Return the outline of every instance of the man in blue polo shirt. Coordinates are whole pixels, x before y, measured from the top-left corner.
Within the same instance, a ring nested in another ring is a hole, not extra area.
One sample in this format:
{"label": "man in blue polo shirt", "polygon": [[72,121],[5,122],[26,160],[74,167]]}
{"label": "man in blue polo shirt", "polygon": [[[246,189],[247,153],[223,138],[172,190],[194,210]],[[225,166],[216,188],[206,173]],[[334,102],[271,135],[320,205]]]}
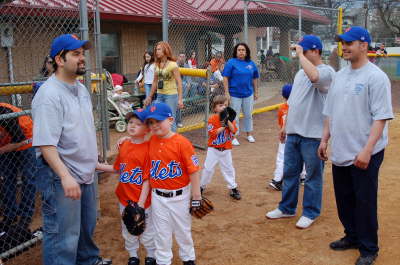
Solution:
{"label": "man in blue polo shirt", "polygon": [[317,152],[322,134],[323,124],[323,117],[322,112],[327,93],[335,73],[332,67],[323,64],[321,59],[322,47],[321,39],[313,35],[306,35],[295,47],[296,53],[299,59],[302,69],[296,74],[291,93],[288,102],[289,108],[286,125],[282,128],[280,138],[283,143],[286,139],[284,154],[284,165],[282,195],[282,199],[278,207],[274,210],[267,213],[266,218],[275,219],[294,216],[297,208],[298,197],[300,178],[304,162],[307,174],[304,184],[303,207],[303,211],[302,215],[296,224],[296,227],[302,229],[308,228],[316,219],[320,215],[322,200],[322,194],[324,162],[319,159]]}
{"label": "man in blue polo shirt", "polygon": [[37,186],[42,195],[43,230],[44,234],[43,251],[43,265],[108,265],[113,263],[99,257],[99,251],[93,239],[93,235],[96,224],[96,204],[94,176],[98,156],[95,130],[92,109],[91,99],[86,87],[77,81],[77,77],[86,73],[84,50],[89,48],[89,41],[81,41],[73,34],[66,34],[53,39],[50,55],[55,62],[54,66],[55,72],[41,87],[32,102],[32,114],[34,122],[33,135],[33,146],[37,147],[40,151],[38,162]]}
{"label": "man in blue polo shirt", "polygon": [[360,255],[355,265],[369,265],[373,264],[378,254],[378,238],[377,197],[379,169],[384,157],[384,149],[388,142],[387,120],[393,119],[391,99],[391,83],[386,74],[378,67],[369,61],[367,55],[371,39],[367,30],[356,26],[349,29],[346,33],[337,36],[337,41],[342,41],[344,58],[352,63],[338,72],[332,83],[323,112],[325,116],[323,136],[318,152],[321,159],[327,160],[327,150],[328,140],[331,139],[331,153],[333,182],[339,219],[344,227],[345,237],[331,243],[330,248],[334,250],[359,249]]}

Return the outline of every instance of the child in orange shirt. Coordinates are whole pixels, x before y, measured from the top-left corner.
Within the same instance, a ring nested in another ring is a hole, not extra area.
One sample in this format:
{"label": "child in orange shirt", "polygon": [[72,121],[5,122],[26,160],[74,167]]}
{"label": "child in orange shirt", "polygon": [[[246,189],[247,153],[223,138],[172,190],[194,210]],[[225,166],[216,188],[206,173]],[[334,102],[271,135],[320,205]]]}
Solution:
{"label": "child in orange shirt", "polygon": [[149,162],[148,160],[149,142],[145,141],[145,136],[149,131],[144,121],[146,117],[146,111],[142,109],[138,109],[125,115],[128,122],[127,131],[130,137],[121,143],[119,147],[119,152],[114,165],[98,164],[97,169],[108,172],[120,172],[119,182],[115,192],[119,200],[119,206],[121,215],[128,203],[126,202],[129,200],[137,202],[140,207],[145,208],[146,218],[146,224],[145,231],[139,236],[135,236],[129,233],[124,223],[122,221],[122,234],[125,241],[125,248],[129,253],[130,257],[128,261],[128,265],[139,265],[140,261],[138,255],[139,241],[143,244],[147,252],[147,256],[145,259],[145,265],[156,265],[155,254],[154,229],[151,217],[151,206],[150,208],[151,197],[149,194],[150,189],[149,180]]}
{"label": "child in orange shirt", "polygon": [[[285,143],[280,142],[279,145],[276,160],[276,168],[274,172],[274,177],[269,184],[273,189],[280,191],[282,190],[283,167],[284,165],[284,155]],[[284,103],[279,107],[278,112],[278,124],[281,131],[284,128],[289,106],[288,107],[287,101],[289,97],[291,92],[292,86],[291,84],[285,84],[282,88],[282,96],[284,99]],[[304,184],[305,174],[305,170],[304,168],[301,174],[301,183]]]}
{"label": "child in orange shirt", "polygon": [[200,182],[202,190],[204,189],[206,185],[210,183],[216,166],[219,162],[222,174],[228,184],[227,186],[230,190],[230,196],[238,201],[242,198],[239,191],[237,188],[237,184],[235,180],[235,171],[232,160],[232,140],[237,130],[235,121],[232,122],[228,121],[227,125],[221,124],[219,115],[228,105],[228,101],[225,95],[219,95],[214,97],[212,105],[212,108],[215,114],[211,115],[208,121],[208,134],[209,136],[207,154],[201,177],[201,182]]}
{"label": "child in orange shirt", "polygon": [[150,176],[150,185],[152,189],[152,218],[155,230],[156,260],[159,265],[169,265],[172,261],[172,234],[174,233],[177,242],[179,246],[179,254],[184,265],[195,265],[195,254],[191,231],[191,216],[189,212],[191,197],[194,201],[201,200],[199,180],[199,161],[189,140],[181,135],[171,131],[171,127],[174,122],[173,114],[170,107],[164,103],[156,103],[147,107],[147,117],[146,121],[152,134],[149,147],[149,158],[151,163]]}

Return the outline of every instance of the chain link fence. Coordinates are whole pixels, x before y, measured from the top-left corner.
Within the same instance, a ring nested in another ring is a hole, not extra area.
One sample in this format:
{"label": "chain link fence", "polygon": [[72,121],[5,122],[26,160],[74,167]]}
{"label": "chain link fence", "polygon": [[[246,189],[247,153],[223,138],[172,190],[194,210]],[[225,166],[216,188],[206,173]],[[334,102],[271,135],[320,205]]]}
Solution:
{"label": "chain link fence", "polygon": [[392,56],[386,57],[382,56],[376,57],[369,57],[370,61],[374,63],[384,71],[388,76],[391,81],[400,81],[400,55],[396,56]]}
{"label": "chain link fence", "polygon": [[[86,6],[80,6],[80,1],[60,1],[56,0],[49,3],[45,1],[35,1],[15,0],[0,3],[0,80],[0,216],[0,261],[10,264],[30,264],[29,260],[14,258],[41,241],[41,201],[35,187],[36,161],[35,148],[31,148],[32,132],[32,121],[30,115],[31,102],[36,92],[52,72],[51,60],[48,56],[52,40],[62,34],[75,34],[95,42],[96,38],[94,27],[95,23],[95,1],[91,0]],[[90,87],[98,92],[92,95],[96,124],[101,127],[100,110],[102,106],[101,93],[102,82],[98,81]],[[101,68],[96,67],[95,54],[95,48],[87,56],[88,77],[85,82],[90,84],[90,73],[96,74],[101,72]],[[101,130],[98,136],[99,148],[104,144]],[[82,25],[82,17],[88,21],[88,26]],[[90,12],[80,12],[80,8],[84,7]]]}
{"label": "chain link fence", "polygon": [[[185,107],[181,121],[184,127],[203,123],[205,115],[205,106],[210,104],[205,102],[207,91],[210,95],[210,101],[214,95],[224,93],[223,83],[218,74],[223,71],[224,63],[232,57],[234,45],[240,42],[247,42],[251,52],[251,58],[257,65],[260,73],[259,84],[261,101],[278,93],[284,83],[292,83],[296,73],[300,68],[298,60],[290,49],[291,45],[297,43],[304,34],[314,34],[320,37],[324,45],[322,54],[324,62],[332,65],[336,69],[340,68],[334,38],[337,31],[337,24],[338,10],[286,3],[255,0],[229,1],[211,1],[190,0],[186,2],[197,9],[203,17],[200,21],[195,18],[182,21],[170,18],[168,33],[169,41],[182,59],[181,65],[191,68],[209,69],[212,74],[210,81],[210,90],[206,91],[205,80],[200,78],[187,79],[184,89]],[[204,128],[195,130],[185,130],[184,134],[194,143],[205,143],[206,132]],[[173,3],[169,3],[169,8],[173,9]]]}
{"label": "chain link fence", "polygon": [[[10,104],[0,102],[0,191],[1,214],[2,218],[0,225],[0,257],[3,261],[21,253],[38,242],[42,237],[40,229],[41,223],[40,217],[38,213],[40,205],[39,200],[36,199],[36,187],[35,183],[36,165],[36,156],[35,149],[31,146],[32,136],[32,120],[29,115],[29,111],[24,111]],[[11,260],[8,264],[14,264]]]}
{"label": "chain link fence", "polygon": [[[87,57],[88,74],[85,79],[87,86],[91,88],[98,143],[101,159],[106,159],[111,142],[122,136],[118,131],[125,131],[124,116],[112,96],[114,87],[112,79],[103,69],[102,65],[112,73],[124,72],[130,82],[124,84],[124,90],[132,95],[126,99],[139,108],[144,95],[135,89],[136,72],[142,64],[142,52],[154,49],[154,44],[161,40],[161,27],[159,22],[139,24],[111,21],[102,21],[106,34],[100,35],[100,15],[94,11],[99,1],[87,0],[87,16],[80,12],[79,1],[14,0],[11,4],[0,4],[0,107],[4,111],[0,115],[0,260],[10,264],[30,264],[29,258],[13,257],[37,243],[41,237],[41,205],[33,183],[35,172],[35,157],[29,145],[29,110],[33,95],[32,90],[37,90],[48,76],[46,59],[52,39],[61,34],[74,33],[87,38],[95,44]],[[292,82],[295,74],[299,68],[299,64],[289,45],[296,43],[304,34],[315,34],[322,39],[324,46],[322,54],[324,62],[330,64],[338,71],[339,64],[334,37],[337,31],[338,11],[334,9],[318,8],[307,6],[256,0],[245,0],[239,1],[169,0],[169,8],[182,11],[182,15],[170,15],[167,34],[180,68],[204,69],[209,75],[188,74],[182,71],[184,108],[177,113],[178,131],[190,139],[195,146],[205,148],[207,144],[206,122],[210,111],[209,107],[213,97],[224,92],[221,76],[225,62],[232,57],[234,44],[244,41],[250,46],[252,60],[257,64],[260,73],[259,84],[261,98],[258,102],[262,104],[272,96],[278,94],[283,84]],[[380,66],[397,79],[400,75],[399,57],[380,58]],[[10,149],[9,143],[22,143],[17,148]],[[82,26],[82,16],[88,20],[88,26]],[[9,109],[1,104],[9,104],[20,109]]]}

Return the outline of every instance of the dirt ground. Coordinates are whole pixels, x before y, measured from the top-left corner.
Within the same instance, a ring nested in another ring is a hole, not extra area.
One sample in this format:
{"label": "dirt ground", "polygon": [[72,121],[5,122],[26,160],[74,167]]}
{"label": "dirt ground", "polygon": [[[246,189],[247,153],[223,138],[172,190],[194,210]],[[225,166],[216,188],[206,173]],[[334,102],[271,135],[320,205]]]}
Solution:
{"label": "dirt ground", "polygon": [[[198,265],[260,265],[303,264],[334,265],[353,264],[360,253],[354,249],[342,252],[335,252],[329,249],[328,243],[343,236],[343,229],[338,219],[333,189],[330,163],[326,163],[322,214],[308,230],[295,229],[295,224],[301,213],[301,199],[299,203],[300,207],[295,218],[280,220],[268,220],[264,217],[266,212],[275,208],[280,200],[282,194],[267,187],[267,183],[272,177],[278,143],[277,138],[276,111],[254,115],[254,135],[257,141],[255,144],[248,143],[243,137],[239,139],[242,145],[233,149],[234,164],[237,174],[237,181],[243,197],[241,201],[234,201],[230,199],[226,185],[219,171],[215,174],[212,184],[207,187],[205,195],[214,202],[216,210],[202,220],[193,220],[193,235]],[[397,118],[390,123],[390,143],[386,150],[384,163],[381,167],[379,189],[379,218],[380,228],[379,232],[380,250],[376,265],[400,264],[400,211],[398,206],[400,202],[399,160],[397,156],[400,152],[400,117],[399,113],[400,81],[393,86],[393,100]],[[120,219],[114,190],[117,183],[117,177],[106,177],[101,180],[100,189],[102,215],[96,230],[96,240],[101,250],[101,256],[113,258],[113,264],[120,265],[126,264],[128,255],[124,248],[120,230]],[[40,247],[37,247],[5,264],[40,265]],[[176,243],[174,243],[174,255],[173,264],[182,264],[179,258]],[[265,103],[269,105],[278,102],[278,96]],[[202,161],[204,161],[205,151],[197,151]],[[143,250],[140,257],[144,258]]]}

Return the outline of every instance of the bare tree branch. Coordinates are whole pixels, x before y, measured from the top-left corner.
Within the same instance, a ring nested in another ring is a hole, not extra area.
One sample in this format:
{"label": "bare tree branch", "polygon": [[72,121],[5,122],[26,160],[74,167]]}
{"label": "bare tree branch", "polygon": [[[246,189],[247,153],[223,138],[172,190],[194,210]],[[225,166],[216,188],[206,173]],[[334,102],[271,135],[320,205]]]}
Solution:
{"label": "bare tree branch", "polygon": [[398,18],[400,11],[400,3],[396,0],[388,0],[384,1],[380,0],[374,0],[373,3],[374,7],[379,15],[380,19],[385,26],[390,32],[393,37],[396,37],[396,35],[400,34],[400,21]]}

